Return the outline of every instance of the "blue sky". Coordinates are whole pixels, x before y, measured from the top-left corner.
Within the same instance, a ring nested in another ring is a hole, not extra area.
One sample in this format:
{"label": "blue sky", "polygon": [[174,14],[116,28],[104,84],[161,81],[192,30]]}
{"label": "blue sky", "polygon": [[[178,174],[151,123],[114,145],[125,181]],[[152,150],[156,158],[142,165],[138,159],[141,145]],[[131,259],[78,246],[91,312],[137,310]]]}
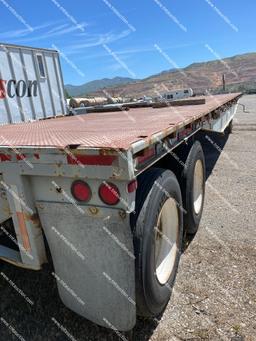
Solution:
{"label": "blue sky", "polygon": [[0,42],[12,43],[37,47],[58,48],[62,55],[61,60],[65,83],[69,83],[78,85],[95,79],[110,78],[117,76],[143,78],[159,72],[177,67],[183,67],[195,62],[210,60],[227,57],[237,54],[256,51],[255,42],[256,30],[255,26],[256,12],[256,0],[250,0],[140,0],[43,0],[39,1],[27,0],[0,0],[0,13],[1,21]]}

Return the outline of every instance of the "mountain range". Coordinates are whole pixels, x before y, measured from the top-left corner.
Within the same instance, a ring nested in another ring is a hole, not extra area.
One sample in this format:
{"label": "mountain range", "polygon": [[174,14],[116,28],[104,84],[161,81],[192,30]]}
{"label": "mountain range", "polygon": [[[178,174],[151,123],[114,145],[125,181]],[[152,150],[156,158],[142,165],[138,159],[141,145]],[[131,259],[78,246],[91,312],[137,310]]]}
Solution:
{"label": "mountain range", "polygon": [[135,79],[123,77],[116,77],[111,79],[107,78],[103,78],[105,79],[91,81],[81,85],[76,86],[74,85],[69,84],[65,85],[65,88],[70,96],[76,96],[88,94],[92,93],[101,89],[106,88],[132,83],[136,81]]}
{"label": "mountain range", "polygon": [[131,78],[116,77],[112,79],[105,79],[93,81],[79,86],[66,85],[66,89],[71,96],[86,95],[97,95],[101,96],[104,94],[102,90],[106,90],[111,96],[134,97],[142,97],[143,95],[154,96],[169,90],[185,88],[191,88],[199,93],[203,92],[207,89],[216,92],[220,92],[222,88],[222,82],[224,73],[227,89],[231,91],[242,91],[251,92],[256,91],[256,53],[246,53],[248,54],[237,55],[232,57],[206,62],[194,63],[182,69],[173,69],[162,72],[140,80],[131,79]]}

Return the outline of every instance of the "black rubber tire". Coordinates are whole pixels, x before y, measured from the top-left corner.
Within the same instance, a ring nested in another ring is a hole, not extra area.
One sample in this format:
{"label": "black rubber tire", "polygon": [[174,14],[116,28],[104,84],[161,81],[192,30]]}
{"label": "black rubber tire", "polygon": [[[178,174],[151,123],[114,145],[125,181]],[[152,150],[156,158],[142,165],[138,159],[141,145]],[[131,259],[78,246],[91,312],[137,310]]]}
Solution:
{"label": "black rubber tire", "polygon": [[233,130],[233,120],[231,120],[229,124],[226,128],[224,132],[226,136],[227,135],[232,134]]}
{"label": "black rubber tire", "polygon": [[[134,245],[136,260],[136,292],[137,314],[146,317],[155,317],[163,311],[169,300],[175,280],[182,247],[183,229],[183,214],[179,207],[182,207],[182,198],[179,184],[174,174],[169,170],[157,168],[153,168],[138,177],[138,189],[136,195],[136,211],[131,220],[131,226],[133,227],[134,239]],[[170,196],[177,201],[179,222],[178,246],[178,250],[174,268],[166,284],[161,285],[156,276],[155,269],[155,228],[157,224],[159,214],[164,203]]]}
{"label": "black rubber tire", "polygon": [[[184,214],[183,219],[184,217],[184,231],[188,234],[194,234],[197,232],[200,222],[203,210],[205,193],[205,184],[206,178],[205,163],[205,159],[203,150],[201,145],[199,141],[195,141],[191,148],[186,160],[184,168],[181,177],[181,187],[183,203]],[[194,207],[193,189],[194,181],[194,171],[197,160],[201,160],[203,165],[203,195],[202,204],[200,212],[196,214]]]}

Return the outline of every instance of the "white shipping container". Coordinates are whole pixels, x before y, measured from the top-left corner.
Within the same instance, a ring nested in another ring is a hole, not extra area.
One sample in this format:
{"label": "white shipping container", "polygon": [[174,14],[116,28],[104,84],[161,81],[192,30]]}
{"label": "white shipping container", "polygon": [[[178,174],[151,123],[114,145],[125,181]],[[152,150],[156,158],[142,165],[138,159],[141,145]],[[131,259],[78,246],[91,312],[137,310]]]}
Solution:
{"label": "white shipping container", "polygon": [[54,50],[42,49],[6,44],[0,44],[0,124],[16,123],[23,122],[62,115],[66,113],[66,104],[63,81],[58,52]]}

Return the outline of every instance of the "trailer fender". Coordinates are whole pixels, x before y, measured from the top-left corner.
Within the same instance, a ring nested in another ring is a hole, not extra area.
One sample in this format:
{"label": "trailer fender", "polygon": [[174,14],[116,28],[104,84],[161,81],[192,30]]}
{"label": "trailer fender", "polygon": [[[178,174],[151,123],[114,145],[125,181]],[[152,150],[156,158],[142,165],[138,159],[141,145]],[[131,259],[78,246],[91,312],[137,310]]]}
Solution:
{"label": "trailer fender", "polygon": [[41,221],[50,249],[54,266],[54,271],[53,275],[56,279],[60,296],[65,305],[80,315],[102,326],[122,331],[127,331],[133,328],[136,320],[134,255],[131,230],[129,223],[129,217],[117,209],[112,209],[91,207],[62,203],[36,202]]}

